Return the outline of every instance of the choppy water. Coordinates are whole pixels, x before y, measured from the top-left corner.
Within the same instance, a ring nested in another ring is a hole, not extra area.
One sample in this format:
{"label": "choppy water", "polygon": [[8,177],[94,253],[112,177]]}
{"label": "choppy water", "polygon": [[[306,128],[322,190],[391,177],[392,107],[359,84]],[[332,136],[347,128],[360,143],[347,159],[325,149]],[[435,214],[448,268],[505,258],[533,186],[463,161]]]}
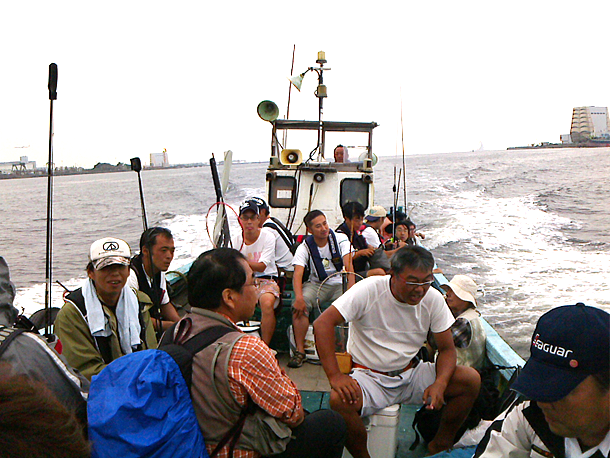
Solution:
{"label": "choppy water", "polygon": [[[408,199],[412,217],[427,236],[424,245],[431,249],[448,277],[460,273],[471,275],[486,292],[480,299],[480,311],[522,356],[528,356],[527,345],[537,318],[551,307],[581,301],[610,311],[609,279],[610,263],[610,148],[496,151],[407,156]],[[142,226],[136,173],[124,173],[56,177],[54,181],[54,238],[53,277],[71,288],[77,286],[84,275],[89,244],[97,238],[112,236],[125,238],[136,252]],[[16,305],[31,313],[44,305],[46,210],[46,178],[0,181],[0,195],[2,199],[0,251],[10,266],[13,281],[19,289]],[[172,268],[191,260],[211,245],[206,230],[206,215],[215,198],[209,167],[145,171],[142,175],[149,225],[165,225],[174,232],[177,249]],[[234,206],[251,195],[263,195],[266,164],[234,164],[226,201]],[[400,166],[402,158],[383,157],[375,169],[376,203],[389,207],[393,200],[391,185],[394,178],[394,166]],[[54,305],[60,306],[61,287],[54,285]]]}

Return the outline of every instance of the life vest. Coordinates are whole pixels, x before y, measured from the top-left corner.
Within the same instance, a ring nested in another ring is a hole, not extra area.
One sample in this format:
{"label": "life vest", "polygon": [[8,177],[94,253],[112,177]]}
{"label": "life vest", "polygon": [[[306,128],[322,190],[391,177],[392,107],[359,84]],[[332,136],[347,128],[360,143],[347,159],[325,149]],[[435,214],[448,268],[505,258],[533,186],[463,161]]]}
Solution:
{"label": "life vest", "polygon": [[158,272],[154,275],[151,287],[144,269],[142,258],[142,252],[131,259],[130,267],[136,274],[138,280],[139,290],[147,295],[151,299],[153,306],[150,310],[151,317],[157,319],[161,319],[161,301],[163,294],[163,292],[160,287],[161,277],[161,272]]}
{"label": "life vest", "polygon": [[[359,231],[355,231],[352,237],[352,234],[345,221],[337,228],[337,232],[340,232],[346,235],[355,249],[359,250],[368,248],[368,245],[363,235]],[[353,260],[353,266],[355,272],[359,272],[363,271],[367,269],[367,263],[368,259],[365,257],[360,257]]]}
{"label": "life vest", "polygon": [[[324,281],[328,276],[325,270],[318,247],[315,242],[313,235],[308,235],[304,240],[310,254],[310,258],[316,271],[319,280]],[[341,253],[334,233],[331,229],[329,232],[328,241],[331,254],[331,261],[335,267],[338,273],[343,269],[343,263]]]}

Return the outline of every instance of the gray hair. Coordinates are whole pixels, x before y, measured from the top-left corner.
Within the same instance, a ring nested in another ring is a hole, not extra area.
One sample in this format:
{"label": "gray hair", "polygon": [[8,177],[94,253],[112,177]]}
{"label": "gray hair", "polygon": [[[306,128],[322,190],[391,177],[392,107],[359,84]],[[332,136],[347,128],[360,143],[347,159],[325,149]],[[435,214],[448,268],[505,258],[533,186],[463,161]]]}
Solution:
{"label": "gray hair", "polygon": [[433,256],[430,251],[420,246],[415,245],[415,246],[410,245],[402,248],[393,255],[391,262],[391,268],[392,272],[398,274],[404,271],[404,269],[408,267],[416,270],[433,271],[435,262]]}

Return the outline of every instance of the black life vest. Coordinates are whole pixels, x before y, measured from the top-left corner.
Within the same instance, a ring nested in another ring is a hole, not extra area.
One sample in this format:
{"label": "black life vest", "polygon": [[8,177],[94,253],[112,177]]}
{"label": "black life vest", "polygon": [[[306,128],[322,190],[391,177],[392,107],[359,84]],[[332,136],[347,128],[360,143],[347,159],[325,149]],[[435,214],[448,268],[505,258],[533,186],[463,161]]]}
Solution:
{"label": "black life vest", "polygon": [[[346,235],[351,242],[352,246],[357,250],[368,248],[368,245],[363,235],[357,231],[352,235],[350,230],[345,221],[337,228],[337,232],[340,232]],[[366,270],[368,258],[364,257],[360,257],[353,260],[353,266],[355,272],[360,272]]]}
{"label": "black life vest", "polygon": [[149,297],[154,305],[149,311],[152,318],[161,319],[161,301],[164,291],[160,289],[161,277],[161,272],[158,272],[154,275],[151,287],[144,269],[142,258],[142,252],[131,259],[130,267],[136,274],[138,281],[138,289]]}

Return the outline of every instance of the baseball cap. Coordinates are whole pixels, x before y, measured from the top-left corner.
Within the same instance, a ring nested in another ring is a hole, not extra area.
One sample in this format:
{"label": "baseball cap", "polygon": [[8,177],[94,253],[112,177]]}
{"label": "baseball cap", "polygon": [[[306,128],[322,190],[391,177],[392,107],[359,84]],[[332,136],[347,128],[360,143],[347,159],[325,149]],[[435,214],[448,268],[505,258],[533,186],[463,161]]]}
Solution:
{"label": "baseball cap", "polygon": [[247,200],[240,206],[239,211],[239,216],[240,216],[247,211],[251,211],[255,213],[257,215],[259,215],[259,208],[257,202],[254,200]]}
{"label": "baseball cap", "polygon": [[476,307],[477,303],[475,298],[477,291],[477,286],[473,279],[468,276],[464,275],[455,275],[450,282],[441,285],[442,288],[445,289],[449,288],[455,293],[457,297],[464,301],[472,303]]}
{"label": "baseball cap", "polygon": [[258,197],[254,197],[249,200],[255,202],[259,209],[259,211],[262,210],[269,210],[269,206],[267,204],[264,199]]}
{"label": "baseball cap", "polygon": [[129,245],[124,240],[116,238],[109,237],[94,241],[90,248],[89,260],[93,263],[93,267],[97,270],[101,269],[112,264],[129,265],[131,253]]}
{"label": "baseball cap", "polygon": [[532,337],[531,346],[531,355],[511,389],[521,393],[531,400],[543,402],[554,402],[564,398],[588,376],[608,369],[610,364],[610,314],[597,308],[578,303],[574,305],[568,305],[555,308],[540,317]]}
{"label": "baseball cap", "polygon": [[372,222],[377,221],[381,218],[385,218],[387,213],[386,209],[384,207],[380,206],[372,206],[368,211],[365,216],[366,220]]}

